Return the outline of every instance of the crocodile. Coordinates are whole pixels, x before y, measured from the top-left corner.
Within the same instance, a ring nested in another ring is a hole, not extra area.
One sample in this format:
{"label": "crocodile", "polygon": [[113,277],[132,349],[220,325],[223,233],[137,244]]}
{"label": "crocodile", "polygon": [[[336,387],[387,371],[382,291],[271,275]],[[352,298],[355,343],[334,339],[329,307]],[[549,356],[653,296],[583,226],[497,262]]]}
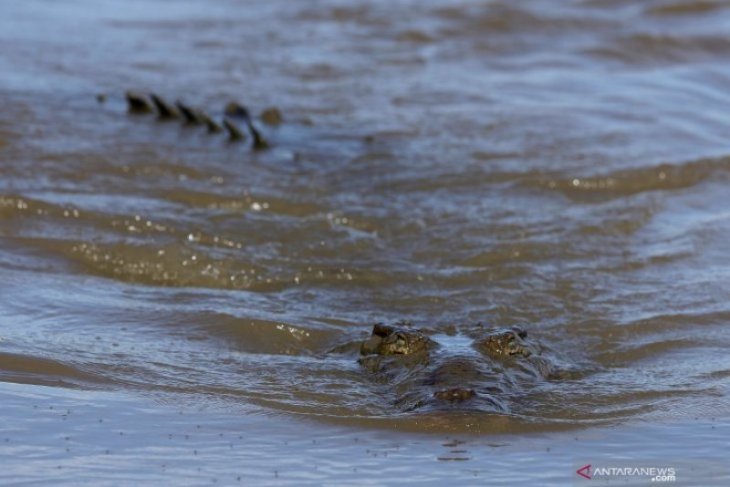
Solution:
{"label": "crocodile", "polygon": [[394,403],[403,413],[418,410],[461,410],[506,413],[510,412],[510,402],[523,387],[538,380],[558,377],[558,369],[543,353],[543,347],[528,338],[527,332],[521,327],[486,329],[479,323],[464,333],[448,335],[429,332],[414,328],[407,322],[399,322],[393,325],[375,324],[369,338],[360,344],[358,361],[377,383],[384,384],[387,395],[394,396]]}
{"label": "crocodile", "polygon": [[[255,150],[263,150],[269,148],[270,144],[255,124],[251,115],[246,107],[236,102],[230,102],[225,108],[223,117],[220,123],[214,119],[203,110],[189,105],[180,100],[172,104],[159,95],[154,93],[147,94],[129,90],[125,94],[129,113],[135,115],[156,114],[158,119],[162,121],[169,121],[178,120],[187,125],[201,125],[206,127],[209,133],[227,132],[229,140],[233,142],[244,141],[250,136],[252,140],[251,148]],[[277,108],[267,108],[261,114],[261,120],[268,125],[279,125],[283,120],[281,113]],[[101,104],[106,98],[97,98]],[[240,128],[239,123],[243,124],[244,130]]]}

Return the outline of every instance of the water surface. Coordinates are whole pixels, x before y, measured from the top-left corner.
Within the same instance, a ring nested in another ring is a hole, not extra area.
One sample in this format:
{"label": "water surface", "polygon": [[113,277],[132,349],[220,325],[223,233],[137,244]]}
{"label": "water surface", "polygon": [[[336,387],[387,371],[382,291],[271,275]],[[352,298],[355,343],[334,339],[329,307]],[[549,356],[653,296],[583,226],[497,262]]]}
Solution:
{"label": "water surface", "polygon": [[[324,434],[332,427],[358,433],[395,429],[435,435],[499,434],[518,444],[521,436],[637,424],[687,424],[728,420],[730,261],[727,255],[730,110],[730,11],[723,2],[676,1],[460,2],[292,2],[113,1],[65,3],[33,0],[0,3],[0,101],[0,379],[4,383],[51,387],[72,399],[79,390],[149,399],[189,411],[242,416],[260,432],[280,417]],[[356,347],[333,353],[368,337],[372,323],[401,320],[452,337],[478,322],[496,328],[520,325],[573,374],[561,380],[534,381],[516,388],[500,414],[466,412],[428,416],[395,408],[390,392],[358,365]],[[282,126],[259,125],[273,147],[261,152],[193,127],[127,114],[123,93],[130,89],[181,99],[219,115],[229,100],[245,103],[255,115],[274,105],[285,115]],[[683,433],[689,448],[708,442],[689,425]],[[42,428],[35,418],[6,414],[31,432]]]}

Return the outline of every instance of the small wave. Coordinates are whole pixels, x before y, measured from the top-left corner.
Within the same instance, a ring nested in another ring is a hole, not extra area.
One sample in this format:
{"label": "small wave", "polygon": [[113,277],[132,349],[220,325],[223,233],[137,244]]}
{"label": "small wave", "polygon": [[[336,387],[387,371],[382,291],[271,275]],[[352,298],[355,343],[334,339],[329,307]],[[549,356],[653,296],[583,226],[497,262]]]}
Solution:
{"label": "small wave", "polygon": [[189,190],[181,188],[160,193],[165,200],[194,207],[209,209],[223,210],[235,212],[252,211],[266,211],[289,216],[302,217],[324,212],[320,205],[303,201],[295,201],[269,196],[259,196],[246,192],[239,196],[231,196],[214,193]]}
{"label": "small wave", "polygon": [[572,200],[581,201],[598,201],[618,198],[651,191],[669,191],[693,187],[707,180],[712,176],[718,173],[730,173],[730,158],[723,157],[715,159],[704,159],[677,165],[669,164],[663,164],[652,167],[618,171],[604,175],[598,176],[563,178],[529,178],[522,183],[528,186],[536,187],[559,191]]}
{"label": "small wave", "polygon": [[615,39],[608,45],[586,49],[585,53],[594,57],[612,60],[633,65],[650,65],[696,61],[724,57],[730,48],[730,40],[726,36],[714,35],[685,35],[680,37],[664,34],[635,33]]}
{"label": "small wave", "polygon": [[128,282],[162,286],[185,287],[203,287],[263,291],[279,289],[282,284],[265,276],[262,267],[247,262],[241,258],[214,258],[179,245],[162,245],[100,244],[81,242],[68,244],[67,256],[81,264],[92,274]]}
{"label": "small wave", "polygon": [[0,219],[8,219],[24,213],[34,213],[39,215],[46,214],[51,210],[58,209],[53,205],[33,199],[10,194],[0,195]]}
{"label": "small wave", "polygon": [[693,0],[691,1],[680,1],[663,5],[655,6],[648,8],[647,12],[652,15],[665,16],[672,16],[689,15],[713,13],[724,8],[727,8],[727,4],[723,4],[722,2],[705,0]]}
{"label": "small wave", "polygon": [[619,345],[615,344],[611,349],[606,351],[604,355],[595,356],[596,360],[615,366],[627,366],[647,360],[653,359],[676,350],[689,349],[695,350],[699,347],[700,343],[693,339],[679,339],[661,339],[658,341],[647,341],[636,339]]}
{"label": "small wave", "polygon": [[522,263],[532,263],[559,257],[565,257],[566,250],[565,246],[532,242],[516,242],[512,244],[499,245],[494,248],[469,257],[460,264],[467,267],[475,267],[480,268]]}
{"label": "small wave", "polygon": [[70,364],[46,358],[4,352],[0,352],[0,381],[27,384],[31,384],[73,388],[87,388],[95,384],[102,382],[102,378],[82,370]]}
{"label": "small wave", "polygon": [[603,21],[583,15],[569,14],[565,12],[557,13],[551,9],[547,9],[530,11],[525,4],[520,5],[503,2],[492,2],[486,7],[473,6],[443,7],[436,10],[435,14],[442,19],[465,23],[469,26],[462,28],[462,32],[472,32],[481,36],[491,34],[520,33],[533,33],[537,31],[562,31],[567,29],[598,28],[607,24]]}
{"label": "small wave", "polygon": [[281,321],[273,321],[255,318],[234,316],[225,313],[207,312],[194,317],[195,321],[199,321],[206,334],[223,339],[238,352],[273,355],[291,355],[310,354],[322,349],[324,343],[331,343],[334,339],[332,329],[304,327]]}
{"label": "small wave", "polygon": [[[254,263],[239,255],[219,257],[179,244],[155,245],[144,245],[125,243],[95,243],[66,241],[61,253],[72,261],[81,265],[84,270],[90,274],[132,283],[171,287],[194,287],[262,292],[275,292],[302,285],[320,287],[337,286],[374,287],[396,281],[398,274],[385,270],[346,267],[308,266],[304,263],[281,271],[266,266],[260,258]],[[55,241],[47,247],[58,247],[61,242]],[[39,246],[43,242],[32,242]]]}

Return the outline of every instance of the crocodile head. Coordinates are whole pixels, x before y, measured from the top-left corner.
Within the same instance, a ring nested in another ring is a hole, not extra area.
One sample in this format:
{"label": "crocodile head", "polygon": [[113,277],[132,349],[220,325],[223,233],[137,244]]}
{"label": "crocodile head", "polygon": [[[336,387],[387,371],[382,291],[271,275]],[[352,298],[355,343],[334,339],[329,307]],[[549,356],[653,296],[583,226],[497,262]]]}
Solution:
{"label": "crocodile head", "polygon": [[527,336],[527,332],[518,327],[513,327],[508,329],[494,331],[490,333],[484,338],[475,342],[476,348],[486,353],[491,356],[517,356],[528,357],[537,352],[525,340]]}
{"label": "crocodile head", "polygon": [[361,355],[409,355],[428,351],[434,344],[431,339],[426,336],[422,332],[380,324],[375,324],[370,338],[361,345]]}

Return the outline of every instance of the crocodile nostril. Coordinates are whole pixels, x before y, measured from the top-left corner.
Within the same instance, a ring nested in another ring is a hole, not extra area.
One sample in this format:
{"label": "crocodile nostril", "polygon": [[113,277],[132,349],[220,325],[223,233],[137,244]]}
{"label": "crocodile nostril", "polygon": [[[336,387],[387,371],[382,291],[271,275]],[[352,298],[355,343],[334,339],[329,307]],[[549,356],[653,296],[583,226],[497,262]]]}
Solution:
{"label": "crocodile nostril", "polygon": [[461,402],[469,399],[475,396],[475,392],[473,389],[461,388],[453,388],[451,389],[436,391],[433,396],[437,399],[450,402]]}

